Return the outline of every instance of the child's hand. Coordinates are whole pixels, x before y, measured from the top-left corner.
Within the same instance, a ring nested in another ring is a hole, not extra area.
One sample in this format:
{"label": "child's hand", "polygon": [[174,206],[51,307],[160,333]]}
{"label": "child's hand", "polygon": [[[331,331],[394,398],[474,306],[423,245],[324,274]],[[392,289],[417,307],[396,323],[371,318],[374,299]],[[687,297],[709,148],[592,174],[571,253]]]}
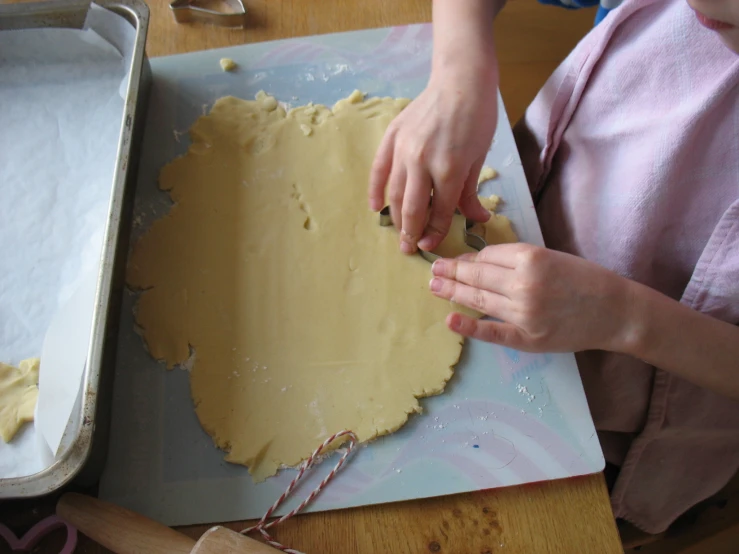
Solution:
{"label": "child's hand", "polygon": [[434,294],[498,319],[502,322],[480,320],[457,313],[450,314],[446,320],[450,329],[463,335],[529,352],[563,352],[597,349],[623,351],[631,336],[638,332],[630,316],[633,296],[631,282],[593,263],[571,255],[522,243],[486,247],[478,254],[466,255],[458,259],[437,260],[432,267],[433,277],[430,287]]}
{"label": "child's hand", "polygon": [[[402,252],[412,254],[418,247],[428,251],[437,247],[449,231],[454,211],[458,207],[465,216],[478,221],[486,221],[490,215],[480,204],[477,195],[477,180],[497,125],[497,73],[491,63],[491,68],[486,73],[471,69],[472,65],[459,69],[445,69],[441,78],[433,78],[427,88],[391,123],[377,152],[370,176],[369,199],[370,207],[377,211],[383,207],[386,187],[393,220],[400,232]],[[433,190],[433,204],[429,214],[429,201]]]}

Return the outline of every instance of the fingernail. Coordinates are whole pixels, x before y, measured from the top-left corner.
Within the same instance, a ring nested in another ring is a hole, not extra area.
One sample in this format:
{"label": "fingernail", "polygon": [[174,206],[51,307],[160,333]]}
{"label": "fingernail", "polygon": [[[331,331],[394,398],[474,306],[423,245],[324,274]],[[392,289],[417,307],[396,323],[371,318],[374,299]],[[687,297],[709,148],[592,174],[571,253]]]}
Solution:
{"label": "fingernail", "polygon": [[431,269],[432,269],[432,273],[436,274],[443,273],[443,272],[445,268],[445,263],[442,259],[437,259],[437,260],[433,262]]}
{"label": "fingernail", "polygon": [[442,283],[441,279],[436,278],[432,278],[429,283],[429,286],[432,292],[438,292],[440,291],[442,287]]}
{"label": "fingernail", "polygon": [[461,319],[457,313],[454,313],[450,316],[449,321],[449,327],[454,331],[459,331],[461,327]]}
{"label": "fingernail", "polygon": [[412,254],[416,251],[415,250],[414,246],[408,242],[402,241],[400,244],[401,253],[402,252],[405,254]]}

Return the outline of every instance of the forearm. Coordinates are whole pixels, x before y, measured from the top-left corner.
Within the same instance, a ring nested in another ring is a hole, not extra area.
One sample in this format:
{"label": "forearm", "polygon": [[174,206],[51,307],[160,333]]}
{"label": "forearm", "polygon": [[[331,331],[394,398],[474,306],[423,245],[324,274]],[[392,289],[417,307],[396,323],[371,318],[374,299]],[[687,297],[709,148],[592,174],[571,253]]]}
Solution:
{"label": "forearm", "polygon": [[468,75],[479,75],[480,79],[493,80],[497,86],[497,63],[493,32],[493,20],[504,4],[506,0],[433,0],[433,28],[434,38],[432,72],[432,78],[447,79],[459,72]]}
{"label": "forearm", "polygon": [[631,283],[629,319],[621,346],[616,348],[705,388],[735,399],[739,399],[739,327],[730,324],[696,311],[645,286]]}

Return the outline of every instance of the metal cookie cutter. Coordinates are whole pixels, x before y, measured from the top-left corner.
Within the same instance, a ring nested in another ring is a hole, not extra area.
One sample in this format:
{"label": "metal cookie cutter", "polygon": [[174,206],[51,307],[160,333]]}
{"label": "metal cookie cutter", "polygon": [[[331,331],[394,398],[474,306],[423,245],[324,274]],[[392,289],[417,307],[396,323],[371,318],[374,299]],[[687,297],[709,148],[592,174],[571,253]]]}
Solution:
{"label": "metal cookie cutter", "polygon": [[[465,244],[479,251],[485,248],[487,244],[484,238],[476,234],[470,232],[476,222],[467,218],[465,219],[464,238]],[[393,225],[392,219],[389,206],[385,206],[380,212],[379,224],[384,227]],[[418,253],[426,260],[431,263],[442,257],[434,253],[418,249]],[[454,213],[459,214],[458,210]]]}
{"label": "metal cookie cutter", "polygon": [[228,5],[232,10],[231,12],[223,12],[207,7],[215,3],[211,0],[175,0],[170,3],[170,8],[174,16],[177,23],[182,23],[199,22],[228,27],[245,27],[247,22],[247,10],[242,0],[221,0],[221,3]]}

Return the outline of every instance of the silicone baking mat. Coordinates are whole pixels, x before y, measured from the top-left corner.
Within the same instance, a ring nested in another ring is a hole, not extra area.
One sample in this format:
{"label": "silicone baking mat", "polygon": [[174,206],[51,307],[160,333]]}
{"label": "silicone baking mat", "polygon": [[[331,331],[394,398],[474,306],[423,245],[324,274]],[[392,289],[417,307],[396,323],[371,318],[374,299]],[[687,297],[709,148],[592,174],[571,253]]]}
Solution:
{"label": "silicone baking mat", "polygon": [[[529,354],[471,340],[444,395],[422,400],[423,414],[413,415],[402,430],[358,449],[354,458],[309,509],[315,511],[443,495],[593,473],[603,469],[603,458],[572,354]],[[357,89],[370,95],[414,97],[424,88],[429,74],[432,38],[430,25],[418,25],[295,39],[152,59],[154,81],[137,191],[134,239],[169,209],[169,199],[156,187],[159,168],[187,150],[186,129],[219,98],[227,94],[249,99],[262,89],[291,106],[312,102],[330,105]],[[296,472],[288,470],[256,486],[244,467],[228,464],[199,425],[191,403],[187,370],[168,371],[148,356],[133,325],[133,294],[128,294],[122,312],[115,383],[111,445],[107,468],[100,487],[100,496],[171,525],[223,521],[260,517],[281,493]],[[501,174],[483,188],[485,193],[498,193],[505,201],[501,211],[512,219],[520,239],[542,245],[541,234],[502,101],[496,91],[490,90],[490,102],[499,102],[499,126],[486,162]],[[289,509],[332,468],[334,457],[318,466],[285,509]],[[221,72],[220,57],[232,57],[240,66],[234,74]]]}

